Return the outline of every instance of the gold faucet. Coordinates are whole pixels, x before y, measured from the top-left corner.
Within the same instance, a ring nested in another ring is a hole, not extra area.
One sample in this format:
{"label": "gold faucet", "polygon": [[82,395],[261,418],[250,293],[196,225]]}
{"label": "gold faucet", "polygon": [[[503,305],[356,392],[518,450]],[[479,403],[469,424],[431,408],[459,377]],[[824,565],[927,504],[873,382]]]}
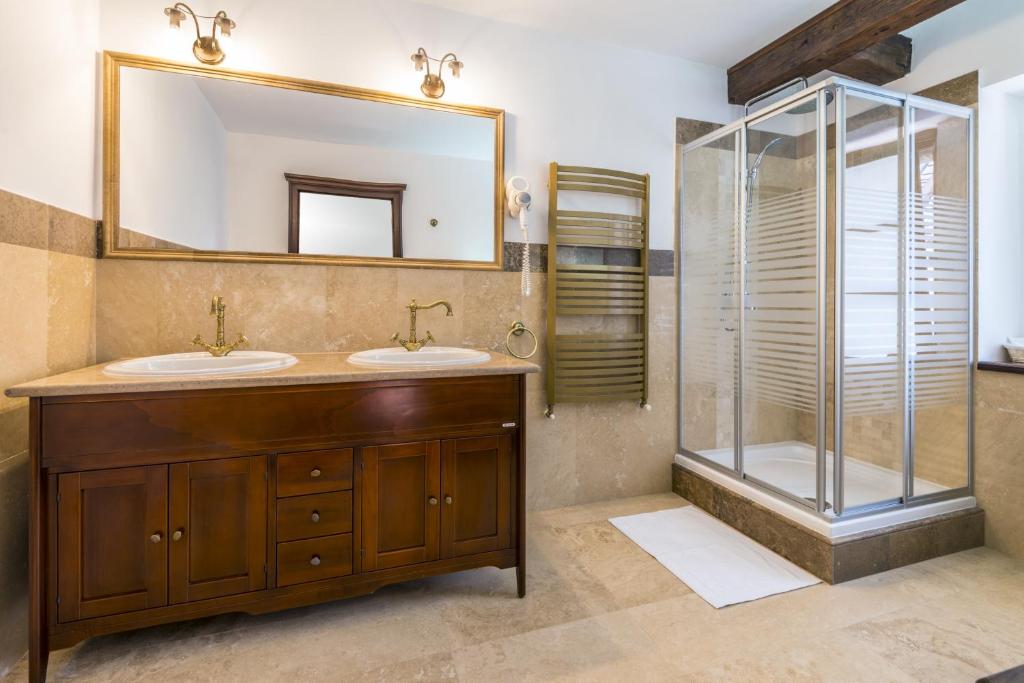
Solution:
{"label": "gold faucet", "polygon": [[410,312],[410,331],[408,339],[401,339],[397,332],[391,337],[391,341],[396,341],[408,351],[412,352],[417,351],[431,341],[435,341],[428,329],[424,340],[417,339],[416,332],[416,319],[418,310],[425,310],[434,308],[438,306],[444,306],[446,309],[446,317],[453,317],[453,311],[449,302],[443,300],[439,300],[427,305],[419,305],[414,298],[407,307]]}
{"label": "gold faucet", "polygon": [[212,355],[216,357],[226,356],[236,348],[249,342],[246,337],[240,333],[236,341],[230,344],[225,342],[225,312],[226,306],[221,296],[214,296],[211,302],[210,315],[217,315],[216,339],[214,344],[210,344],[204,341],[201,335],[197,334],[192,341],[193,345],[201,346]]}

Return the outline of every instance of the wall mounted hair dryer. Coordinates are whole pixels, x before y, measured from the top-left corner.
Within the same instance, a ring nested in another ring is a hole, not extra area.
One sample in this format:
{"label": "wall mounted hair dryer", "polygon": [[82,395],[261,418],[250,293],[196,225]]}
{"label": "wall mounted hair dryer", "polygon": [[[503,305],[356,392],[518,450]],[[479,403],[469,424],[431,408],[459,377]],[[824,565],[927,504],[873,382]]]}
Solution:
{"label": "wall mounted hair dryer", "polygon": [[522,279],[521,286],[523,295],[530,296],[530,268],[528,222],[527,216],[532,200],[529,190],[529,183],[524,177],[514,176],[507,181],[506,188],[506,196],[509,213],[513,217],[518,217],[523,240],[522,245]]}

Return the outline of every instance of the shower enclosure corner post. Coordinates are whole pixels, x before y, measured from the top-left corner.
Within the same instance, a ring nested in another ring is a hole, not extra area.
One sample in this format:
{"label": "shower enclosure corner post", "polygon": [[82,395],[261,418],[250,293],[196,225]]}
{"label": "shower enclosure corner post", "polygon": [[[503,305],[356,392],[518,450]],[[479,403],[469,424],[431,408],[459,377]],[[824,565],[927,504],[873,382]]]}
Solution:
{"label": "shower enclosure corner post", "polygon": [[903,168],[902,182],[904,187],[901,228],[900,280],[899,317],[903,330],[900,346],[903,394],[903,503],[909,502],[914,496],[914,407],[916,402],[913,358],[915,346],[913,318],[914,312],[914,269],[912,263],[914,248],[915,175],[916,153],[914,119],[914,108],[908,99],[903,106],[903,154],[905,161]]}
{"label": "shower enclosure corner post", "polygon": [[683,170],[684,154],[678,143],[675,150],[676,183],[675,194],[674,265],[676,304],[675,308],[677,329],[676,350],[677,367],[676,378],[677,384],[676,453],[683,453],[685,420],[684,416],[685,405],[683,400],[684,382],[684,328],[683,303],[684,299],[683,246],[682,232],[683,228],[685,174]]}
{"label": "shower enclosure corner post", "polygon": [[816,385],[816,468],[815,501],[816,511],[821,515],[826,509],[827,402],[827,285],[827,205],[828,169],[827,144],[828,112],[827,88],[817,92],[816,150],[817,218],[816,234],[817,250],[816,286],[817,304],[816,336],[817,342]]}
{"label": "shower enclosure corner post", "polygon": [[967,247],[968,269],[968,322],[967,415],[968,422],[967,441],[967,483],[968,495],[974,495],[974,479],[975,411],[974,407],[975,385],[974,373],[977,362],[976,296],[977,258],[975,242],[977,238],[977,209],[976,160],[977,148],[976,112],[972,109],[967,116],[968,127],[967,144],[967,176],[968,180],[967,203],[967,216],[968,234]]}
{"label": "shower enclosure corner post", "polygon": [[845,412],[843,406],[845,366],[845,249],[846,215],[845,203],[846,185],[845,170],[846,164],[847,106],[847,89],[843,86],[837,86],[835,96],[836,114],[835,137],[835,211],[834,224],[835,238],[833,303],[834,311],[834,331],[833,438],[833,513],[840,517],[845,509],[844,492],[843,430]]}
{"label": "shower enclosure corner post", "polygon": [[747,229],[749,193],[747,185],[751,182],[748,171],[748,126],[746,122],[741,129],[737,146],[739,161],[737,165],[739,202],[738,225],[735,250],[737,265],[736,271],[738,307],[736,323],[736,337],[734,398],[734,466],[738,477],[745,478],[743,454],[743,365],[746,300],[746,233]]}

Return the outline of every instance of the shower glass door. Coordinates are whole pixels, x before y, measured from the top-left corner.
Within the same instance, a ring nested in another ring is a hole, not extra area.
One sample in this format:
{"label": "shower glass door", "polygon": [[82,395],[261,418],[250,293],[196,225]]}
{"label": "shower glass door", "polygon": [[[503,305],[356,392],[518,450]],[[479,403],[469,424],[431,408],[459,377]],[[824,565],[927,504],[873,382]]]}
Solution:
{"label": "shower glass door", "polygon": [[841,420],[837,434],[843,470],[841,494],[835,507],[840,510],[898,500],[904,495],[905,424],[907,354],[906,349],[906,210],[907,160],[904,141],[905,111],[902,101],[843,89],[840,93],[845,134],[838,183],[842,188],[837,249],[840,256],[838,338],[839,375],[838,410]]}
{"label": "shower glass door", "polygon": [[819,474],[818,439],[820,356],[821,309],[819,293],[824,273],[819,257],[822,239],[819,202],[826,201],[820,190],[823,170],[819,167],[819,95],[813,94],[776,113],[757,120],[747,127],[746,182],[741,233],[743,248],[743,296],[741,369],[742,446],[740,455],[742,474],[806,505],[816,505]]}
{"label": "shower glass door", "polygon": [[680,407],[681,445],[683,449],[701,455],[724,468],[735,470],[735,413],[739,302],[738,289],[739,147],[740,133],[733,132],[711,140],[706,145],[687,151],[680,159],[681,192],[685,200],[681,203],[680,310]]}
{"label": "shower glass door", "polygon": [[969,119],[916,105],[911,109],[912,147],[909,259],[908,266],[910,296],[909,373],[909,415],[913,473],[908,494],[916,498],[969,487],[969,464],[964,454],[970,452],[972,341],[972,236],[970,215],[971,129]]}

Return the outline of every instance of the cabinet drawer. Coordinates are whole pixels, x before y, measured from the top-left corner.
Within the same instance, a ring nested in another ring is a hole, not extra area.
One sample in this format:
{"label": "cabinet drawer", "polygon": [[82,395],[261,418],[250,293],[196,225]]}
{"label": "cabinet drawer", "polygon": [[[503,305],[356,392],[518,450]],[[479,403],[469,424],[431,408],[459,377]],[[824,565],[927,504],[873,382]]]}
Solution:
{"label": "cabinet drawer", "polygon": [[279,455],[277,461],[277,496],[283,497],[312,494],[352,489],[353,452],[351,448],[344,449],[312,451]]}
{"label": "cabinet drawer", "polygon": [[290,497],[279,500],[277,504],[277,540],[283,542],[352,532],[352,491],[341,491],[329,493]]}
{"label": "cabinet drawer", "polygon": [[324,537],[277,544],[277,583],[278,587],[348,575],[352,573],[352,533]]}

